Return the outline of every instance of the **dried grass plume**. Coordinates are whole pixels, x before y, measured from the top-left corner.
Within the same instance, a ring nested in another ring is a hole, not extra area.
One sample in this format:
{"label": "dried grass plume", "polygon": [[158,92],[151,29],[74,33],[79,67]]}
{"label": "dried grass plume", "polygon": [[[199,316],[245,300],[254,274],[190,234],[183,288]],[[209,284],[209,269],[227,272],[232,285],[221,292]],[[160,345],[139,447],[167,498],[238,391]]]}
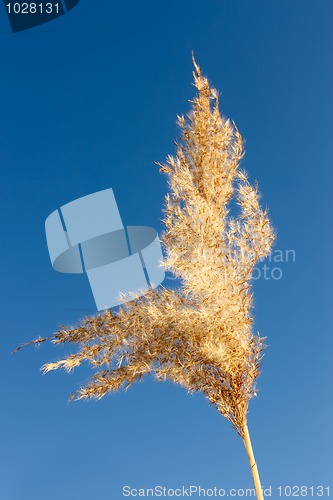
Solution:
{"label": "dried grass plume", "polygon": [[[44,373],[61,368],[71,371],[86,360],[98,369],[90,382],[73,396],[77,399],[88,398],[99,398],[122,387],[127,387],[147,374],[151,374],[158,380],[171,380],[191,391],[202,392],[223,416],[227,418],[244,441],[249,457],[252,473],[257,469],[254,459],[250,454],[250,442],[246,423],[249,400],[256,394],[256,383],[264,345],[261,337],[253,332],[251,277],[255,265],[269,254],[275,236],[267,212],[260,206],[257,186],[251,185],[245,172],[238,169],[243,153],[243,140],[235,125],[220,114],[218,92],[211,86],[195,62],[194,84],[198,92],[191,103],[192,109],[186,117],[179,115],[180,138],[177,142],[175,156],[169,156],[161,169],[168,177],[169,191],[165,201],[165,230],[162,237],[165,254],[163,266],[181,281],[178,290],[168,290],[162,287],[125,304],[115,311],[107,310],[99,315],[84,319],[74,328],[62,328],[50,338],[37,339],[31,343],[38,344],[50,339],[54,344],[69,343],[78,345],[78,351],[61,360],[45,364],[42,368]],[[258,498],[262,498],[257,482],[256,486]]]}

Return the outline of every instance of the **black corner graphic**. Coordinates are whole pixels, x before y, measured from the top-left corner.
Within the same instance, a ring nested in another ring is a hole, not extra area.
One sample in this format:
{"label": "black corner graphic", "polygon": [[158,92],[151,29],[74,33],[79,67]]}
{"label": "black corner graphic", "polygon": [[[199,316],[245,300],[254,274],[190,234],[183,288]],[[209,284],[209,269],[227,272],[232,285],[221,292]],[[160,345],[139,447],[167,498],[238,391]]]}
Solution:
{"label": "black corner graphic", "polygon": [[78,4],[80,0],[64,0],[64,5],[62,0],[39,0],[26,2],[22,1],[3,0],[12,30],[14,33],[36,27],[37,26],[53,20],[65,14],[65,12],[71,10]]}

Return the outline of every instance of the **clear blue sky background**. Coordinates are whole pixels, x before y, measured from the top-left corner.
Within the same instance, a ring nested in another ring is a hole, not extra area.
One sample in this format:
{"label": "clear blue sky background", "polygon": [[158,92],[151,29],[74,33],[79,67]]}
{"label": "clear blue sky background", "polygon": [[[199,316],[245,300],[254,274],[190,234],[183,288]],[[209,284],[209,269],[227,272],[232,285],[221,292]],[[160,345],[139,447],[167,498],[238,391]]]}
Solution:
{"label": "clear blue sky background", "polygon": [[278,233],[276,249],[295,249],[297,262],[267,264],[283,268],[282,280],[256,280],[256,325],[269,344],[262,368],[260,397],[250,404],[249,423],[264,485],[328,485],[333,480],[332,440],[332,261],[333,5],[331,0],[172,0],[161,2],[123,2],[81,0],[77,7],[63,17],[35,29],[12,35],[4,7],[0,5],[0,60],[1,311],[0,500],[122,499],[121,486],[145,487],[199,484],[204,487],[251,488],[251,476],[242,442],[232,428],[201,395],[189,395],[180,387],[147,379],[126,392],[110,396],[99,402],[67,404],[68,395],[91,375],[90,367],[82,367],[73,374],[52,373],[42,377],[38,367],[69,350],[45,345],[10,356],[11,350],[23,341],[53,332],[61,323],[70,324],[96,309],[86,278],[53,272],[45,243],[44,222],[49,213],[67,201],[112,186],[125,224],[147,224],[161,231],[162,205],[167,186],[155,163],[174,151],[173,139],[177,136],[176,114],[185,113],[193,96],[191,50],[212,82],[223,93],[222,112],[235,120],[246,141],[246,157],[243,162],[252,180],[257,179]]}

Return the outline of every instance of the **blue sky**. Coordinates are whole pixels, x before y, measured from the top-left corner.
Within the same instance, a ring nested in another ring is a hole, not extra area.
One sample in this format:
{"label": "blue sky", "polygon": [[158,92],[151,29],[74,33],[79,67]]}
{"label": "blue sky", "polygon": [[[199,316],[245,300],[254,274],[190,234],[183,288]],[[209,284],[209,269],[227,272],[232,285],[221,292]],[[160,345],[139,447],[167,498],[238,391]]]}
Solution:
{"label": "blue sky", "polygon": [[252,180],[258,179],[264,205],[268,203],[277,234],[276,250],[294,249],[296,262],[266,264],[283,269],[282,279],[259,279],[254,283],[256,328],[267,338],[268,349],[263,362],[259,398],[250,404],[249,425],[264,487],[273,485],[272,498],[279,498],[276,486],[305,485],[332,485],[332,276],[332,215],[333,6],[330,0],[207,0],[170,0],[166,2],[120,2],[80,0],[76,8],[61,18],[28,31],[12,35],[3,4],[0,8],[1,77],[0,81],[1,291],[2,327],[0,353],[1,387],[0,500],[122,499],[122,486],[145,487],[199,484],[204,487],[244,488],[253,486],[243,444],[231,427],[201,395],[187,395],[183,389],[169,383],[159,384],[149,379],[99,402],[67,404],[68,395],[91,375],[90,367],[82,367],[73,374],[53,373],[41,377],[39,366],[66,353],[69,349],[46,346],[9,354],[22,341],[51,333],[61,324],[71,324],[96,310],[86,278],[54,272],[50,264],[44,233],[44,220],[54,209],[81,196],[112,186],[125,224],[153,226],[161,232],[163,200],[168,185],[155,164],[174,151],[173,139],[177,136],[176,115],[187,111],[193,96],[191,50],[211,81],[222,93],[221,106],[224,114],[234,119],[247,142],[243,165]]}

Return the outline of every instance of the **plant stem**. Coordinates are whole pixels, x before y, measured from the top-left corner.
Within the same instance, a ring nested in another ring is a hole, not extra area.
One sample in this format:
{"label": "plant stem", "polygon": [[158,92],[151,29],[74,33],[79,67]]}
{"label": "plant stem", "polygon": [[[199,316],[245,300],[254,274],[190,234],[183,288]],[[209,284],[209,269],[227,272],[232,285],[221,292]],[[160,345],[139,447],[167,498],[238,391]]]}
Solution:
{"label": "plant stem", "polygon": [[257,499],[260,500],[264,500],[258,469],[255,459],[252,446],[249,432],[247,424],[245,424],[244,429],[244,433],[243,440],[247,454],[250,466],[256,493]]}

